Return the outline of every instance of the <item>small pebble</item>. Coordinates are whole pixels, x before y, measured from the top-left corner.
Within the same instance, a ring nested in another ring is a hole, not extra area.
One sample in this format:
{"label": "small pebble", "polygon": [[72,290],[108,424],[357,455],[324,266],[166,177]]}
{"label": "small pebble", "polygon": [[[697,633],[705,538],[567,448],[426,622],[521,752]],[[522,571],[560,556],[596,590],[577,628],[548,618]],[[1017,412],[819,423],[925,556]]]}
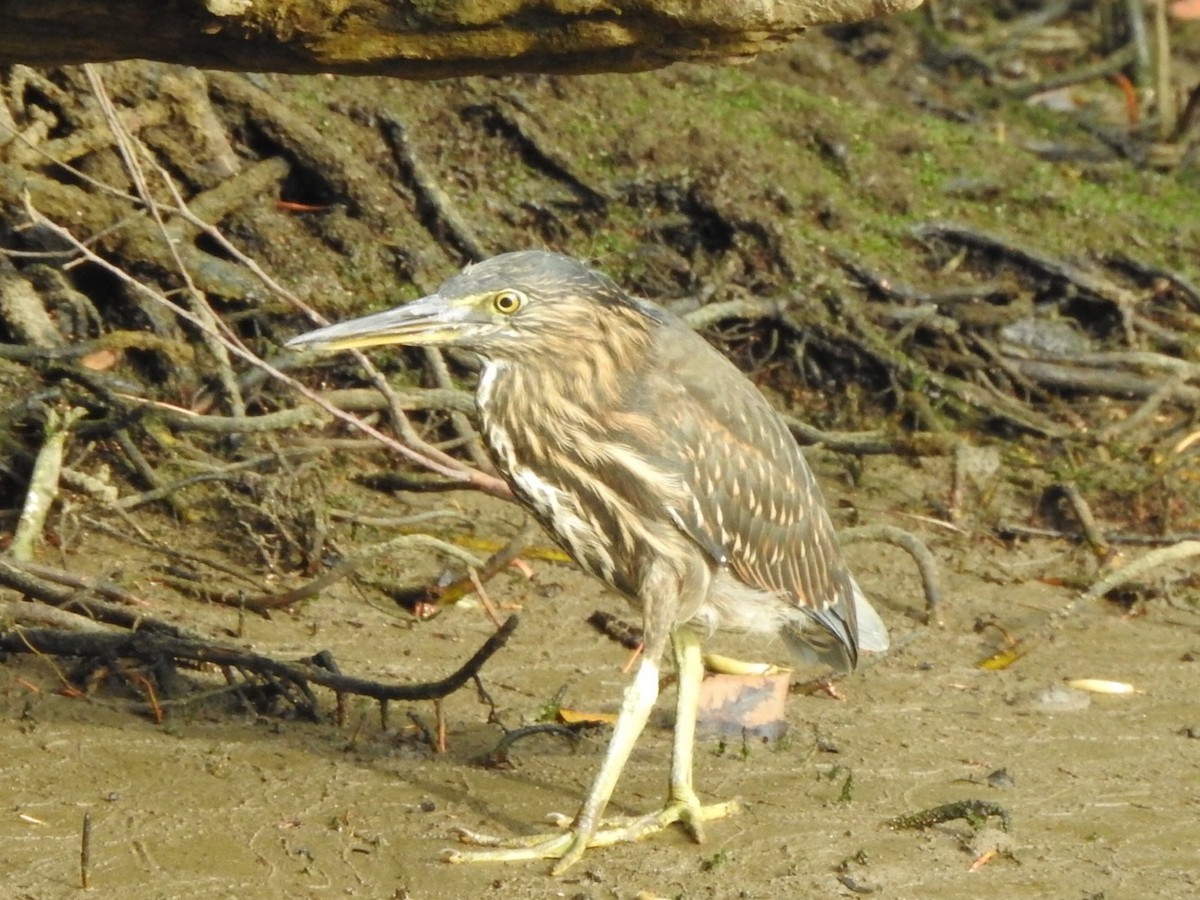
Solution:
{"label": "small pebble", "polygon": [[1090,707],[1092,700],[1091,695],[1084,691],[1060,685],[1052,685],[1034,694],[1031,700],[1032,708],[1046,713],[1078,712],[1086,710]]}
{"label": "small pebble", "polygon": [[1015,785],[1015,781],[1005,768],[1001,768],[989,773],[986,778],[986,782],[990,787],[998,789],[1010,788]]}

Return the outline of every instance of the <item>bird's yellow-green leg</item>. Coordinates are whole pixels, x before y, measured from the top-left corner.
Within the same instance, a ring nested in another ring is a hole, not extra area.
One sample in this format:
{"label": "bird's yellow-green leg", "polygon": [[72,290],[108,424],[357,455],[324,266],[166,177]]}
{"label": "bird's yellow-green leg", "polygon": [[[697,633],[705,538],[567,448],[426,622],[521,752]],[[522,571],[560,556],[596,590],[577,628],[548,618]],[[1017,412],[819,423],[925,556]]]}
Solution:
{"label": "bird's yellow-green leg", "polygon": [[593,839],[591,846],[603,846],[624,841],[633,841],[662,830],[674,823],[679,822],[698,844],[704,840],[702,823],[736,813],[740,808],[737,800],[702,806],[692,785],[694,743],[700,688],[704,670],[700,641],[691,629],[682,626],[672,633],[672,645],[677,673],[677,691],[674,739],[668,798],[662,809],[642,816],[609,818],[605,820]]}
{"label": "bird's yellow-green leg", "polygon": [[694,631],[685,626],[676,629],[672,635],[672,645],[677,673],[677,694],[673,749],[668,802],[659,816],[674,812],[674,817],[663,822],[663,827],[673,821],[680,821],[696,842],[703,842],[702,822],[738,812],[739,806],[737,800],[705,806],[701,805],[693,787],[693,753],[700,689],[704,669],[700,641]]}
{"label": "bird's yellow-green leg", "polygon": [[[458,832],[459,840],[490,849],[467,851],[447,851],[445,859],[451,862],[483,862],[518,861],[545,858],[559,859],[551,871],[558,875],[580,859],[587,847],[599,845],[596,841],[601,816],[637,739],[643,730],[658,695],[659,665],[662,647],[661,641],[658,653],[648,653],[644,656],[633,681],[626,689],[616,724],[601,767],[579,812],[565,830],[553,834],[511,838],[496,838],[464,830]],[[609,836],[602,844],[616,843],[622,838]]]}
{"label": "bird's yellow-green leg", "polygon": [[601,769],[580,812],[572,819],[553,817],[566,830],[557,834],[512,838],[493,838],[460,829],[460,840],[490,849],[448,852],[446,859],[453,862],[482,861],[517,861],[541,858],[558,858],[552,874],[560,874],[580,859],[586,849],[639,840],[679,821],[697,841],[702,840],[702,822],[732,814],[738,810],[737,800],[702,807],[692,787],[693,747],[700,682],[703,674],[699,640],[690,629],[679,629],[671,636],[678,674],[677,710],[668,801],[660,811],[641,816],[600,820],[623,767],[648,718],[658,693],[658,667],[652,658],[644,658],[632,684],[627,688],[618,720]]}

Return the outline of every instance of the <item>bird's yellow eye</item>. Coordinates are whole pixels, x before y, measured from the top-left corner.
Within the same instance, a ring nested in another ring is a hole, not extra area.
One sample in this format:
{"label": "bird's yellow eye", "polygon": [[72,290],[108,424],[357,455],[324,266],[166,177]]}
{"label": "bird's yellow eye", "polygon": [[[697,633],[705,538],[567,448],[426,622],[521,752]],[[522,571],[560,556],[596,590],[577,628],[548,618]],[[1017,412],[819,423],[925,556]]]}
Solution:
{"label": "bird's yellow eye", "polygon": [[518,311],[523,303],[524,297],[520,292],[513,290],[503,290],[494,295],[492,302],[493,308],[498,312],[505,315],[510,315]]}

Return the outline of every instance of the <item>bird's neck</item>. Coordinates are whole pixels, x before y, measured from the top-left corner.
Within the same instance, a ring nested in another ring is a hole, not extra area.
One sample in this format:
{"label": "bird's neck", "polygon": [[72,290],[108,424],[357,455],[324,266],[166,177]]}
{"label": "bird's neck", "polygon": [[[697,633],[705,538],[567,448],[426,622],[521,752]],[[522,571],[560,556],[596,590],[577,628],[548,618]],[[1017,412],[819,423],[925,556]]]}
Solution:
{"label": "bird's neck", "polygon": [[576,414],[602,417],[605,412],[621,410],[636,391],[652,356],[654,333],[637,310],[608,310],[594,322],[594,327],[561,337],[555,341],[521,348],[510,356],[487,359],[481,378],[478,400],[482,415],[491,407],[512,407],[524,415],[543,415],[554,418]]}
{"label": "bird's neck", "polygon": [[537,465],[556,446],[577,454],[590,438],[605,432],[614,418],[637,405],[651,351],[652,335],[643,328],[630,328],[625,332],[597,331],[551,358],[524,356],[485,360],[476,397],[484,434],[501,468],[509,472],[516,465]]}
{"label": "bird's neck", "polygon": [[555,361],[551,364],[528,364],[522,360],[486,360],[480,377],[476,398],[478,411],[486,429],[494,425],[504,429],[535,430],[552,435],[573,424],[602,421],[606,413],[619,410],[627,403],[631,380],[629,372],[619,372],[608,366],[594,364],[593,360],[579,356]]}

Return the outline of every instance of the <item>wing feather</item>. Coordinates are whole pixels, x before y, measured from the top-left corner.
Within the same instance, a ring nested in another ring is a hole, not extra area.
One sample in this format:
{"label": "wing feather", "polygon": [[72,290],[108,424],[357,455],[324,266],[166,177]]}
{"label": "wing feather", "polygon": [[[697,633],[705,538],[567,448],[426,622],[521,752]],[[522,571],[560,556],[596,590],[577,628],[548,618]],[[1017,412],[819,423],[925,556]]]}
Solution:
{"label": "wing feather", "polygon": [[853,665],[857,655],[855,585],[844,562],[818,484],[784,422],[759,391],[727,359],[694,334],[691,340],[675,332],[659,344],[661,360],[670,374],[670,384],[659,391],[675,395],[653,399],[665,422],[666,445],[658,451],[658,459],[677,461],[681,486],[690,493],[688,501],[670,510],[671,519],[719,565],[728,567],[745,584],[784,597],[821,626],[824,634],[790,635],[812,646],[822,658]]}

